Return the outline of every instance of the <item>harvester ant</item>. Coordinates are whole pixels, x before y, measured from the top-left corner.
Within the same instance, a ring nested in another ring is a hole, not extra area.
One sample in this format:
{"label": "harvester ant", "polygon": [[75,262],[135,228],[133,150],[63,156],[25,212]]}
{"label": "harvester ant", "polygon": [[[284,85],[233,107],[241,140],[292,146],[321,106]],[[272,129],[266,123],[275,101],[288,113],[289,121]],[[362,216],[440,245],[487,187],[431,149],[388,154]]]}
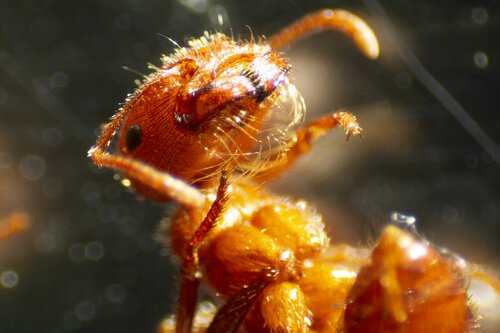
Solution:
{"label": "harvester ant", "polygon": [[[348,136],[360,135],[361,129],[353,115],[344,111],[328,115],[300,128],[305,109],[303,99],[290,80],[290,65],[277,50],[309,34],[324,30],[337,30],[347,35],[368,58],[376,58],[379,52],[376,38],[372,31],[360,18],[346,11],[326,9],[307,15],[268,39],[236,41],[220,33],[208,34],[190,41],[188,48],[180,47],[173,54],[163,58],[163,65],[150,75],[104,128],[101,136],[89,153],[95,164],[122,172],[137,192],[152,200],[175,200],[181,205],[170,221],[170,242],[174,253],[182,259],[180,296],[174,327],[162,326],[162,332],[383,332],[470,332],[475,326],[460,264],[443,256],[426,242],[394,226],[387,227],[373,250],[331,245],[320,216],[304,201],[294,202],[258,188],[261,183],[278,176],[310,149],[315,140],[337,126],[344,127]],[[223,304],[206,324],[194,326],[199,285],[202,280],[213,288]],[[106,151],[116,134],[118,138],[118,154]]]}

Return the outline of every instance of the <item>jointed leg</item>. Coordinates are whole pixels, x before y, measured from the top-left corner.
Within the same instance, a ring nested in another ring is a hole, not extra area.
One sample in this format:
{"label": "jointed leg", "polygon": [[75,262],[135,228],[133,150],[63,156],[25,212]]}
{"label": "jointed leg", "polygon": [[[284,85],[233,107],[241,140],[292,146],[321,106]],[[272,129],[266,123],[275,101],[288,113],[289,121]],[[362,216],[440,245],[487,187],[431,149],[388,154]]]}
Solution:
{"label": "jointed leg", "polygon": [[199,287],[200,283],[200,280],[196,278],[192,279],[189,279],[182,277],[181,285],[180,289],[178,307],[176,315],[176,324],[175,333],[191,333],[195,313]]}
{"label": "jointed leg", "polygon": [[207,214],[188,244],[184,257],[183,270],[188,269],[188,273],[192,272],[191,266],[196,267],[198,263],[197,251],[206,237],[216,225],[217,220],[221,214],[226,203],[229,197],[229,188],[228,173],[224,170],[221,175],[220,182],[215,200],[212,204]]}
{"label": "jointed leg", "polygon": [[206,333],[216,333],[220,332],[233,333],[237,332],[248,312],[268,285],[276,280],[279,276],[279,271],[272,268],[263,270],[261,276],[253,281],[248,285],[235,294],[218,310],[209,327]]}
{"label": "jointed leg", "polygon": [[278,49],[308,35],[326,30],[332,30],[339,31],[350,37],[365,56],[372,59],[378,58],[379,53],[379,49],[377,40],[371,28],[360,18],[344,10],[337,10],[325,9],[305,16],[293,23],[268,39],[268,43],[274,49]]}
{"label": "jointed leg", "polygon": [[348,140],[351,135],[361,135],[362,130],[357,121],[355,116],[345,111],[340,111],[328,115],[318,119],[309,124],[306,127],[297,129],[296,135],[293,142],[291,142],[285,154],[284,162],[262,172],[256,175],[256,178],[262,181],[267,181],[277,177],[292,166],[299,157],[310,151],[314,142],[327,133],[339,125],[345,129]]}
{"label": "jointed leg", "polygon": [[218,220],[228,199],[229,184],[227,172],[223,172],[221,176],[220,184],[218,188],[216,199],[212,204],[207,214],[195,233],[192,237],[186,249],[181,269],[181,287],[179,303],[176,319],[176,333],[187,333],[191,332],[192,325],[197,301],[197,296],[200,279],[198,251],[203,242],[212,229],[215,227]]}
{"label": "jointed leg", "polygon": [[[377,58],[379,54],[379,49],[377,40],[373,32],[367,24],[360,18],[344,10],[335,10],[325,9],[305,16],[269,38],[268,42],[271,47],[275,49],[279,49],[308,35],[326,30],[334,30],[339,31],[351,38],[359,49],[368,57],[372,59]],[[255,178],[264,181],[277,177],[286,170],[302,155],[310,150],[313,142],[330,130],[339,125],[345,128],[348,138],[352,135],[360,135],[361,128],[358,125],[354,116],[346,112],[338,112],[319,119],[305,127],[298,130],[296,136],[295,141],[290,144],[286,153],[285,162],[281,163],[276,166],[257,174]]]}

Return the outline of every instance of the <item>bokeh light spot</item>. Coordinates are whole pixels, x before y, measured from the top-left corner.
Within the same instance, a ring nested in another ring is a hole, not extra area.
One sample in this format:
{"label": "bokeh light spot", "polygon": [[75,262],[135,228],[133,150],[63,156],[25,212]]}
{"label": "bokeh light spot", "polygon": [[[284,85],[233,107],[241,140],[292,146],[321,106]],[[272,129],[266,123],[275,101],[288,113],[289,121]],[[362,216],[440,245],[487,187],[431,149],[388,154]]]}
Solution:
{"label": "bokeh light spot", "polygon": [[107,287],[105,292],[106,298],[109,302],[114,303],[119,303],[123,302],[126,296],[126,290],[124,286],[120,284],[115,284]]}
{"label": "bokeh light spot", "polygon": [[54,251],[55,250],[57,246],[57,242],[56,238],[53,233],[48,232],[45,232],[38,234],[35,240],[35,244],[38,251],[46,253],[50,253]]}
{"label": "bokeh light spot", "polygon": [[62,132],[59,129],[55,128],[47,128],[43,130],[41,137],[43,143],[49,146],[53,147],[57,146],[62,142],[63,138]]}
{"label": "bokeh light spot", "polygon": [[101,259],[104,255],[104,249],[103,245],[99,242],[95,241],[92,241],[85,246],[85,257],[93,261],[97,261]]}
{"label": "bokeh light spot", "polygon": [[473,56],[473,60],[476,66],[477,67],[481,69],[486,69],[484,68],[488,67],[489,61],[487,54],[482,51],[476,51]]}
{"label": "bokeh light spot", "polygon": [[0,278],[0,282],[3,287],[7,288],[11,288],[15,287],[18,283],[18,277],[17,273],[11,270],[9,270],[1,273]]}
{"label": "bokeh light spot", "polygon": [[64,327],[70,330],[74,330],[80,327],[81,325],[81,321],[73,311],[69,311],[65,313],[65,314],[62,321]]}
{"label": "bokeh light spot", "polygon": [[95,307],[93,303],[86,301],[79,303],[76,307],[75,311],[76,315],[80,320],[84,321],[88,321],[94,318],[95,312]]}
{"label": "bokeh light spot", "polygon": [[79,263],[85,260],[85,248],[84,244],[80,243],[76,243],[72,245],[71,245],[69,249],[68,250],[68,255],[71,260],[77,263]]}
{"label": "bokeh light spot", "polygon": [[44,159],[37,155],[31,154],[24,156],[21,160],[19,164],[19,170],[21,174],[25,179],[30,180],[38,180],[44,176],[46,171],[46,165]]}
{"label": "bokeh light spot", "polygon": [[487,10],[485,8],[481,7],[472,8],[471,17],[475,24],[481,25],[487,23],[489,19],[489,15]]}

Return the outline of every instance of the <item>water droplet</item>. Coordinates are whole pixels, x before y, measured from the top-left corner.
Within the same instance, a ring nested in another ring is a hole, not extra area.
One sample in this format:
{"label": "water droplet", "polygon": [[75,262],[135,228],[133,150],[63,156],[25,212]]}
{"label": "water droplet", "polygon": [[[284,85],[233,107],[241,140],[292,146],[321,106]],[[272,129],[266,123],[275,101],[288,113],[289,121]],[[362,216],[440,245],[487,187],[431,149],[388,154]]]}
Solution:
{"label": "water droplet", "polygon": [[392,212],[390,215],[390,219],[391,223],[393,223],[402,227],[406,229],[416,233],[416,221],[417,221],[416,217],[409,215],[402,214],[398,212]]}

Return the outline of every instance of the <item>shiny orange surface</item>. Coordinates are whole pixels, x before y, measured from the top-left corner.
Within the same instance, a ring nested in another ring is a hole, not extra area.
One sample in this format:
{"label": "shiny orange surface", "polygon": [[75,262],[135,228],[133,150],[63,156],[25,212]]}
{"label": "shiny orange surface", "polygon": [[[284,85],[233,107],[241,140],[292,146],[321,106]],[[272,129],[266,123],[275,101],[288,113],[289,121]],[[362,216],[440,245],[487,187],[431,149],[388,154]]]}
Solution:
{"label": "shiny orange surface", "polygon": [[451,259],[444,258],[426,242],[418,240],[413,236],[393,226],[387,226],[371,253],[371,262],[361,268],[354,285],[349,293],[344,320],[344,332],[471,332],[474,326],[463,273],[458,265]]}
{"label": "shiny orange surface", "polygon": [[[124,173],[137,191],[148,198],[158,200],[176,199],[181,205],[169,223],[165,237],[181,261],[181,283],[178,311],[171,325],[162,325],[159,332],[390,332],[449,332],[464,333],[476,329],[464,279],[466,272],[458,262],[441,254],[426,242],[393,226],[387,226],[373,250],[331,244],[320,215],[305,202],[286,199],[261,189],[261,182],[274,178],[293,165],[296,159],[311,150],[314,141],[337,126],[344,127],[348,136],[361,134],[361,128],[352,114],[342,111],[328,115],[300,128],[294,128],[303,111],[302,100],[289,79],[290,65],[276,49],[311,33],[327,29],[338,30],[348,35],[369,58],[378,56],[378,46],[372,31],[360,18],[342,10],[323,10],[304,17],[268,40],[235,41],[221,34],[207,34],[163,59],[163,65],[150,75],[105,128],[100,139],[89,154],[97,165],[114,168]],[[213,318],[197,325],[200,312],[196,310],[200,282],[206,283],[221,303]],[[269,132],[266,122],[286,98],[292,101],[288,123]],[[106,150],[116,132],[119,145],[115,154]],[[294,134],[273,141],[285,128]]]}

